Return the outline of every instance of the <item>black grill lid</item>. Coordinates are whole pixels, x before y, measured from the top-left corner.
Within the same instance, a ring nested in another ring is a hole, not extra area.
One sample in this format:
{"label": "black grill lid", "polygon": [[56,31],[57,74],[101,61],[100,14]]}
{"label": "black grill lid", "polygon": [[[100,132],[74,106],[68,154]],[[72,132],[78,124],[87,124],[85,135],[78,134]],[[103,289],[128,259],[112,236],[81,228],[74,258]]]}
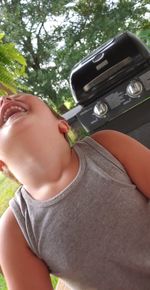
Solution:
{"label": "black grill lid", "polygon": [[70,86],[72,94],[76,104],[81,104],[83,105],[99,95],[103,94],[110,89],[119,82],[124,81],[128,77],[130,77],[138,72],[144,64],[150,60],[150,53],[148,49],[135,35],[127,31],[127,32],[122,33],[111,39],[99,47],[76,64],[73,68],[70,75]]}

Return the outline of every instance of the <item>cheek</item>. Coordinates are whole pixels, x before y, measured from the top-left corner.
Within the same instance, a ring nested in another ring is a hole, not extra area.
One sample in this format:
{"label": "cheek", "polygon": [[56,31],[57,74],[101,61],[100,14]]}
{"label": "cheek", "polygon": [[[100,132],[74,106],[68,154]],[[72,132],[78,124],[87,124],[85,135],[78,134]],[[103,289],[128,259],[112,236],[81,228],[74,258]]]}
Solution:
{"label": "cheek", "polygon": [[45,104],[44,105],[44,106],[39,107],[37,111],[36,112],[35,118],[36,118],[38,126],[43,126],[41,127],[45,126],[49,131],[49,128],[51,128],[55,130],[58,126],[58,120],[52,113],[48,107],[47,108]]}

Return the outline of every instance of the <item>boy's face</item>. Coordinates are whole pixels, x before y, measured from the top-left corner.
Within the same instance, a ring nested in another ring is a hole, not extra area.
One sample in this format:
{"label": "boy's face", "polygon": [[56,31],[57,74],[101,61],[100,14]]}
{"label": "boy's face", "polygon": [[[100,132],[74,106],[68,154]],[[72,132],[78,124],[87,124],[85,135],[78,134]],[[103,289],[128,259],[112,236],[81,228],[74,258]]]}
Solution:
{"label": "boy's face", "polygon": [[9,131],[12,135],[15,131],[20,129],[23,130],[25,125],[25,122],[33,122],[34,118],[37,118],[37,120],[41,117],[43,117],[48,118],[53,120],[54,119],[49,109],[42,100],[35,96],[28,94],[18,94],[16,95],[8,96],[0,98],[0,135]]}
{"label": "boy's face", "polygon": [[21,146],[26,144],[28,147],[32,142],[32,144],[38,140],[38,138],[44,138],[46,132],[50,132],[55,140],[55,136],[59,131],[59,126],[61,121],[57,119],[43,101],[37,97],[32,95],[26,94],[16,94],[18,95],[7,96],[0,99],[0,160],[5,160],[5,157],[16,149],[17,151],[17,146]]}

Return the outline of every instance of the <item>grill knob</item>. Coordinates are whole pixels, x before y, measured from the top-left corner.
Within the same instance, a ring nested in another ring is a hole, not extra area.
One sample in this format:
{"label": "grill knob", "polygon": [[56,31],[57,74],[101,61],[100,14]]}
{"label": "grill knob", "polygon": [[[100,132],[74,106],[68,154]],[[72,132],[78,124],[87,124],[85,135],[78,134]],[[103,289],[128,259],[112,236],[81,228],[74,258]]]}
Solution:
{"label": "grill knob", "polygon": [[139,97],[143,89],[141,82],[134,80],[130,82],[126,89],[126,91],[129,97],[130,96],[132,98],[134,98]]}
{"label": "grill knob", "polygon": [[98,101],[94,107],[94,111],[93,109],[95,115],[97,115],[95,116],[102,118],[100,117],[105,117],[107,113],[108,109],[108,107],[106,103],[102,103],[100,100],[99,103]]}

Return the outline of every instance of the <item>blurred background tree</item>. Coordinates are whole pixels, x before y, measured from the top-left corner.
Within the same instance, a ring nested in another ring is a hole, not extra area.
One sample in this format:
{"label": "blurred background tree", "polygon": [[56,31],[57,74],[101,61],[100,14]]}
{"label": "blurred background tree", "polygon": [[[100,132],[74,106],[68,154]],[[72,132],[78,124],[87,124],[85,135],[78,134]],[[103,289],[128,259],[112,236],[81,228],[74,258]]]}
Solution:
{"label": "blurred background tree", "polygon": [[28,77],[25,82],[31,92],[40,96],[45,99],[63,112],[64,104],[69,103],[72,107],[74,104],[69,89],[69,76],[72,66],[88,53],[112,37],[121,32],[128,30],[139,35],[149,46],[150,26],[149,1],[145,0],[133,0],[129,1],[115,0],[76,0],[72,1],[68,0],[42,0],[0,0],[0,26],[2,31],[5,31],[7,41],[15,42],[27,61],[27,71]]}

